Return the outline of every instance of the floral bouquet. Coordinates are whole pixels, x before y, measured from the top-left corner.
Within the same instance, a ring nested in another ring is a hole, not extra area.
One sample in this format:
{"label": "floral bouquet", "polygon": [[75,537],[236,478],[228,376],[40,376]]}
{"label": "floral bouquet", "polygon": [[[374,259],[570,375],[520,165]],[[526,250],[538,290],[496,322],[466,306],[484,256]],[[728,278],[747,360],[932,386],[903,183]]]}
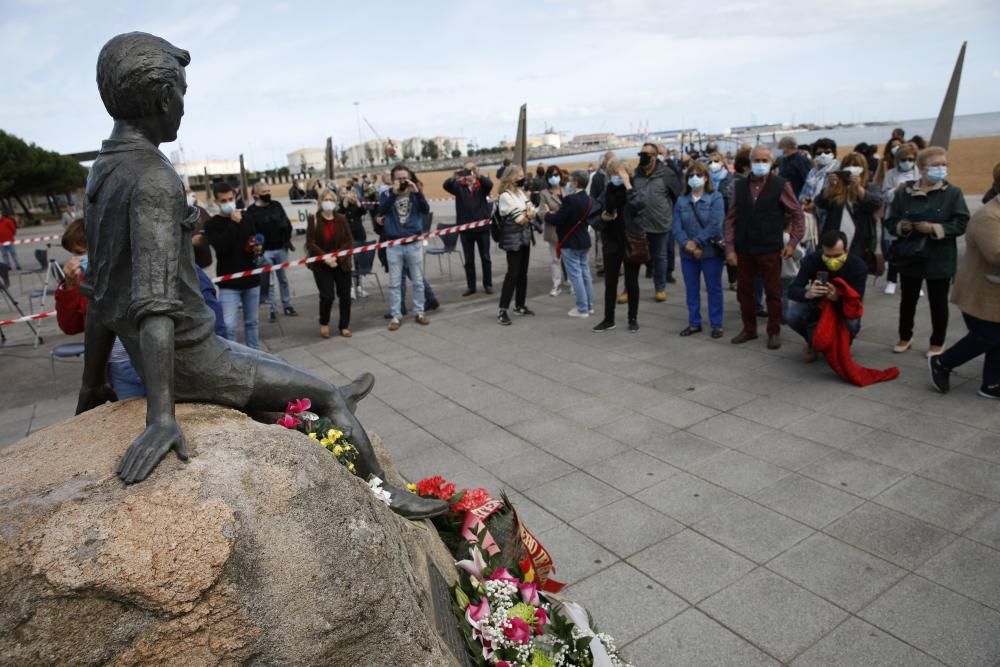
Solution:
{"label": "floral bouquet", "polygon": [[542,591],[530,571],[526,574],[517,566],[511,569],[498,565],[498,555],[487,552],[480,541],[469,546],[469,559],[458,562],[459,582],[453,588],[453,608],[462,621],[462,630],[473,657],[478,665],[504,667],[631,667],[619,656],[612,637],[592,630],[593,624],[581,607],[572,603],[559,601]]}

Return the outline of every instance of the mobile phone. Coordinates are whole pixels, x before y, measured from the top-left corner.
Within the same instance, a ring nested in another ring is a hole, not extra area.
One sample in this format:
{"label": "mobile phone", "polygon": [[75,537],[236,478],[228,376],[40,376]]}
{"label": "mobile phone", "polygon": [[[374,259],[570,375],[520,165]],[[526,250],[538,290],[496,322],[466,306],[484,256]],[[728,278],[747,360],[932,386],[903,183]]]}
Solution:
{"label": "mobile phone", "polygon": [[834,172],[838,177],[838,178],[845,182],[849,182],[853,174],[849,171],[845,170],[838,170]]}
{"label": "mobile phone", "polygon": [[828,282],[829,276],[828,271],[817,271],[816,274],[815,281],[819,283],[824,285]]}

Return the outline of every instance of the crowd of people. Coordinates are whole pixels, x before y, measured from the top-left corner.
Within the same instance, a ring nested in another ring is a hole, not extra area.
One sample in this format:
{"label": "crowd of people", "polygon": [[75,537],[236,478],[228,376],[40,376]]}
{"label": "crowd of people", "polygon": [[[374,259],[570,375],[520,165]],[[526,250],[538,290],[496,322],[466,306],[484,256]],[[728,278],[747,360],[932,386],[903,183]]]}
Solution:
{"label": "crowd of people", "polygon": [[[500,228],[498,243],[507,260],[495,320],[508,327],[516,316],[534,316],[528,304],[528,266],[537,237],[546,243],[548,294],[557,298],[567,286],[575,301],[567,316],[584,320],[602,311],[594,333],[616,329],[616,306],[626,306],[628,331],[639,331],[640,272],[652,279],[652,304],[666,301],[676,255],[683,278],[687,323],[678,335],[690,338],[708,329],[712,338],[724,337],[724,285],[736,290],[741,326],[730,342],[739,345],[758,339],[758,321],[766,318],[766,347],[780,349],[782,325],[803,337],[807,362],[832,353],[813,344],[826,316],[836,319],[849,342],[861,332],[862,305],[870,276],[885,276],[884,294],[899,294],[897,354],[913,348],[917,304],[923,295],[929,301],[931,330],[926,351],[935,387],[947,392],[951,371],[979,354],[985,355],[981,395],[1000,398],[1000,202],[988,196],[1000,189],[1000,165],[993,171],[994,185],[972,222],[961,190],[947,180],[947,151],[896,131],[881,154],[865,143],[844,154],[830,138],[805,146],[786,136],[774,146],[745,144],[733,155],[723,155],[714,144],[683,152],[648,142],[639,148],[634,166],[609,151],[591,169],[568,172],[554,164],[526,175],[517,164],[504,163],[495,182],[469,161],[443,183],[455,200],[456,224],[495,218]],[[366,216],[380,241],[394,241],[425,232],[430,208],[418,175],[401,163],[377,177],[293,183],[289,196],[317,201],[305,231],[305,255],[324,258],[309,264],[318,291],[319,335],[328,339],[333,305],[339,301],[335,333],[351,338],[351,302],[365,295],[357,267],[365,253],[334,259],[325,255],[369,243]],[[199,205],[192,253],[218,317],[218,334],[235,342],[242,312],[242,340],[250,348],[260,347],[258,308],[267,302],[269,320],[296,315],[284,269],[221,282],[217,294],[204,270],[214,262],[218,276],[286,262],[294,246],[292,224],[264,181],[253,186],[253,202],[244,207],[235,188],[224,182],[215,184],[212,195],[218,211],[211,215]],[[407,314],[407,280],[414,323],[429,325],[427,313],[440,305],[423,274],[423,245],[409,242],[384,248],[378,255],[389,278],[388,330],[399,330]],[[86,269],[86,240],[78,220],[67,223],[64,244],[72,254],[57,301],[67,333],[81,330],[85,299],[78,295],[80,279]],[[466,281],[463,297],[494,290],[489,227],[460,232]],[[969,333],[945,351],[950,297],[960,308]],[[592,265],[604,283],[602,305],[595,304]],[[956,239],[967,233],[965,260],[959,263]],[[0,233],[12,239],[17,227],[3,218]],[[13,246],[4,246],[5,260],[18,265]]]}

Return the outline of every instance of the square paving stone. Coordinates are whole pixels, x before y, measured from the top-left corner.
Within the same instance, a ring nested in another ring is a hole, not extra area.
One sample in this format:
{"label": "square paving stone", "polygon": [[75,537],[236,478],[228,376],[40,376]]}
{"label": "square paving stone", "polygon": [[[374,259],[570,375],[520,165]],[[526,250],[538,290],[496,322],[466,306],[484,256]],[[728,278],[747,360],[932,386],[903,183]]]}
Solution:
{"label": "square paving stone", "polygon": [[869,460],[850,453],[838,451],[801,469],[800,473],[846,492],[869,499],[877,495],[893,484],[906,476],[905,472]]}
{"label": "square paving stone", "polygon": [[718,453],[727,450],[723,446],[692,434],[686,431],[676,431],[662,435],[657,439],[650,439],[642,442],[637,445],[639,449],[663,461],[682,469],[688,469],[699,461]]}
{"label": "square paving stone", "polygon": [[534,488],[525,490],[523,493],[547,510],[566,521],[572,521],[624,497],[621,492],[583,472],[575,472]]}
{"label": "square paving stone", "polygon": [[634,448],[645,442],[655,442],[674,432],[674,428],[660,421],[641,414],[632,414],[626,417],[607,422],[596,427],[595,430]]}
{"label": "square paving stone", "polygon": [[951,454],[935,461],[935,463],[919,474],[923,476],[966,491],[984,496],[996,501],[1000,501],[1000,464],[996,464],[960,454]]}
{"label": "square paving stone", "polygon": [[628,445],[597,432],[588,430],[570,432],[557,439],[545,440],[535,443],[550,453],[578,467],[586,466],[630,450]]}
{"label": "square paving stone", "polygon": [[683,525],[646,505],[631,498],[624,498],[570,523],[570,524],[620,557],[624,558],[685,529]]}
{"label": "square paving stone", "polygon": [[518,514],[519,519],[531,533],[537,536],[540,533],[566,524],[560,519],[542,508],[525,496],[515,491],[511,491],[507,495]]}
{"label": "square paving stone", "polygon": [[847,613],[800,587],[766,570],[758,569],[699,605],[702,610],[781,661],[787,662],[834,628],[847,617]]}
{"label": "square paving stone", "polygon": [[1000,661],[1000,614],[978,603],[915,575],[910,575],[859,614],[865,620],[950,665],[961,665],[971,667],[995,667]]}
{"label": "square paving stone", "polygon": [[659,584],[624,562],[619,562],[565,589],[566,597],[590,610],[599,629],[612,635],[615,639],[617,646],[623,646],[682,612],[688,607],[687,603],[665,589]]}
{"label": "square paving stone", "polygon": [[576,471],[576,467],[534,446],[529,446],[531,449],[505,459],[482,464],[484,468],[513,488],[520,491],[542,485]]}
{"label": "square paving stone", "polygon": [[791,663],[792,667],[895,667],[940,667],[940,663],[936,660],[873,626],[856,618],[850,618]]}
{"label": "square paving stone", "polygon": [[866,426],[832,416],[819,413],[815,413],[783,427],[785,431],[820,443],[841,449],[850,449],[853,445],[854,441],[871,431],[871,428]]}
{"label": "square paving stone", "polygon": [[771,398],[758,398],[731,411],[731,414],[748,419],[773,428],[781,428],[812,414],[812,410]]}
{"label": "square paving stone", "polygon": [[978,430],[955,421],[919,412],[913,412],[899,416],[884,426],[885,430],[926,443],[948,448],[952,448],[976,435]]}
{"label": "square paving stone", "polygon": [[695,529],[744,556],[758,563],[765,562],[791,547],[813,533],[814,529],[750,501],[740,499],[726,507],[725,511],[702,521],[695,525]]}
{"label": "square paving stone", "polygon": [[479,434],[452,445],[455,449],[471,459],[482,465],[520,455],[527,455],[540,450],[527,441],[497,427],[493,427]]}
{"label": "square paving stone", "polygon": [[756,399],[754,394],[721,384],[709,383],[698,386],[695,390],[685,394],[685,398],[717,410],[727,411]]}
{"label": "square paving stone", "polygon": [[664,481],[635,494],[635,498],[685,524],[689,525],[721,511],[740,497],[736,494],[686,473],[679,473]]}
{"label": "square paving stone", "polygon": [[674,666],[681,667],[778,667],[778,662],[698,610],[689,609],[667,623],[626,646],[623,653],[636,667]]}
{"label": "square paving stone", "polygon": [[969,494],[922,477],[910,477],[900,482],[873,499],[880,504],[954,532],[963,532],[1000,507],[997,503],[976,495]]}
{"label": "square paving stone", "polygon": [[537,539],[549,552],[552,556],[556,569],[552,576],[560,582],[570,585],[606,568],[619,560],[615,555],[567,524],[563,524],[552,529],[533,533]]}
{"label": "square paving stone", "polygon": [[979,542],[1000,550],[1000,509],[992,515],[982,520],[975,526],[966,532],[966,536]]}
{"label": "square paving stone", "polygon": [[985,459],[996,463],[1000,463],[1000,437],[995,433],[987,431],[982,431],[975,436],[961,443],[956,449],[961,452],[970,456]]}
{"label": "square paving stone", "polygon": [[798,474],[794,474],[780,480],[773,486],[755,495],[754,500],[761,504],[815,528],[820,529],[846,514],[863,503],[862,499]]}
{"label": "square paving stone", "polygon": [[960,538],[924,564],[917,573],[946,587],[1000,611],[1000,552],[972,541]]}
{"label": "square paving stone", "polygon": [[782,478],[790,474],[787,470],[737,451],[729,450],[703,460],[691,467],[690,473],[742,495],[750,495],[772,485]]}
{"label": "square paving stone", "polygon": [[491,429],[497,428],[492,423],[473,413],[468,412],[458,416],[446,417],[438,421],[424,425],[424,428],[436,437],[448,444],[452,444],[466,440]]}
{"label": "square paving stone", "polygon": [[827,533],[851,545],[880,557],[909,570],[916,568],[955,539],[954,535],[927,523],[872,503],[866,503],[825,529]]}
{"label": "square paving stone", "polygon": [[739,444],[770,431],[770,427],[729,414],[723,413],[692,426],[688,431],[694,434],[729,447],[734,447]]}
{"label": "square paving stone", "polygon": [[852,454],[863,457],[906,472],[915,472],[924,468],[938,458],[948,453],[948,450],[919,442],[887,431],[876,430],[863,436],[856,441],[857,446],[851,449]]}
{"label": "square paving stone", "polygon": [[667,397],[662,402],[641,410],[644,414],[664,422],[674,427],[683,429],[716,415],[718,411],[694,402],[672,397]]}
{"label": "square paving stone", "polygon": [[815,534],[768,563],[768,568],[828,600],[852,612],[859,610],[904,576],[907,572],[887,562],[822,534]]}
{"label": "square paving stone", "polygon": [[628,561],[671,590],[690,602],[695,603],[735,582],[755,568],[754,563],[692,530],[688,529],[656,544],[631,557]]}
{"label": "square paving stone", "polygon": [[777,430],[768,432],[745,442],[733,445],[733,447],[745,453],[789,470],[797,470],[838,450],[800,437],[786,432]]}
{"label": "square paving stone", "polygon": [[889,422],[894,420],[898,417],[899,409],[895,407],[857,396],[849,395],[828,403],[817,406],[817,411],[868,426],[874,428],[880,428]]}
{"label": "square paving stone", "polygon": [[649,455],[637,450],[629,450],[585,467],[586,471],[610,485],[628,494],[632,494],[662,481],[679,472],[679,470]]}

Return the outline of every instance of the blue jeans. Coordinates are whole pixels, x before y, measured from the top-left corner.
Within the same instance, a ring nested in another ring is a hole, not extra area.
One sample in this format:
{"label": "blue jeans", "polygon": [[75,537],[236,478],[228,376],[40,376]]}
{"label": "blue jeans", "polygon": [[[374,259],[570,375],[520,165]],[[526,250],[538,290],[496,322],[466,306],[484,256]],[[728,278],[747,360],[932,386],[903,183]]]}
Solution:
{"label": "blue jeans", "polygon": [[[814,329],[819,320],[821,312],[818,303],[811,301],[805,302],[790,302],[786,316],[786,322],[789,327],[804,338],[807,343],[811,345],[811,340]],[[844,320],[852,340],[857,336],[861,327],[861,318]]]}
{"label": "blue jeans", "polygon": [[647,232],[647,238],[650,251],[653,274],[654,287],[657,292],[665,291],[667,283],[666,280],[668,272],[668,257],[671,238],[670,232],[655,233]]}
{"label": "blue jeans", "polygon": [[229,289],[222,287],[220,291],[219,298],[222,308],[227,340],[235,341],[238,321],[238,310],[242,305],[244,324],[244,336],[246,346],[253,349],[259,349],[259,321],[258,312],[260,287],[255,287],[241,290]]}
{"label": "blue jeans", "polygon": [[682,254],[681,261],[681,267],[685,285],[689,327],[702,327],[700,289],[700,279],[703,274],[708,298],[708,311],[710,324],[713,329],[721,329],[723,321],[723,300],[722,277],[724,263],[721,258],[715,257],[698,259]]}
{"label": "blue jeans", "polygon": [[561,251],[562,261],[567,273],[568,278],[574,289],[577,310],[582,313],[589,313],[593,308],[593,295],[592,278],[589,263],[589,249],[582,250],[563,248]]}
{"label": "blue jeans", "polygon": [[967,314],[962,314],[969,332],[966,336],[946,350],[939,358],[945,368],[954,369],[979,356],[984,355],[982,387],[994,387],[1000,384],[1000,323],[982,320]]}
{"label": "blue jeans", "polygon": [[[425,276],[423,281],[424,287],[424,300],[425,304],[438,300],[437,299],[428,281]],[[408,272],[404,272],[403,279],[400,286],[401,292],[401,306],[406,303],[407,279],[412,281],[412,277]]]}
{"label": "blue jeans", "polygon": [[109,381],[119,400],[135,397],[144,397],[146,393],[144,384],[130,361],[121,361],[108,363],[108,371]]}
{"label": "blue jeans", "polygon": [[790,286],[794,281],[796,277],[782,277],[781,280],[782,315],[787,320],[788,316],[789,302],[788,291]]}
{"label": "blue jeans", "polygon": [[[286,308],[291,306],[289,285],[286,274],[284,269],[279,269],[270,273],[277,276],[278,281],[280,288],[280,294],[282,305]],[[276,265],[285,263],[288,259],[287,251],[284,249],[276,249],[274,250],[264,250],[264,256],[271,264]],[[277,312],[276,303],[274,297],[273,284],[273,280],[270,280],[268,288],[268,301],[270,312]]]}
{"label": "blue jeans", "polygon": [[12,245],[2,246],[2,254],[5,262],[14,267],[18,270],[22,270],[16,251],[16,246]]}
{"label": "blue jeans", "polygon": [[390,298],[390,312],[393,318],[401,319],[402,297],[402,283],[404,271],[409,275],[413,284],[413,303],[414,315],[423,314],[425,298],[422,270],[422,248],[420,242],[386,248],[386,252],[390,276],[389,294]]}

